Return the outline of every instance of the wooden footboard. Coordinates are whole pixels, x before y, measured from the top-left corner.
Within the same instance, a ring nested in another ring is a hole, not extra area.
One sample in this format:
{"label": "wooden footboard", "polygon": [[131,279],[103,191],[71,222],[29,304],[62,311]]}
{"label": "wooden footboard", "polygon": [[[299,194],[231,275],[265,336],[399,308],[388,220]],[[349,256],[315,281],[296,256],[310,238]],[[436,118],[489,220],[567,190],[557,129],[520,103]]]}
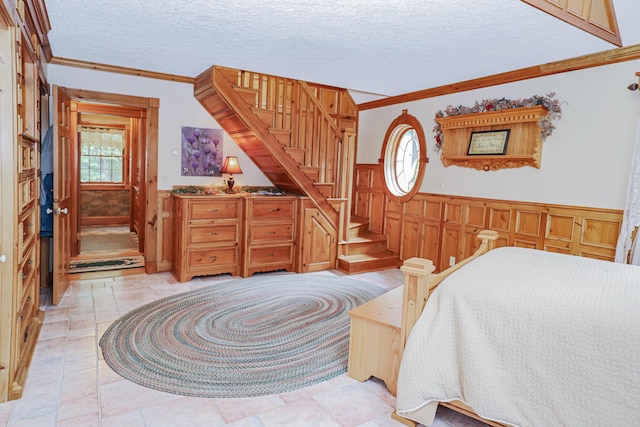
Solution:
{"label": "wooden footboard", "polygon": [[[430,260],[419,258],[411,258],[405,261],[401,269],[404,274],[404,286],[402,307],[401,340],[401,349],[404,349],[409,334],[422,312],[429,297],[435,288],[448,276],[476,258],[495,248],[495,243],[498,238],[498,232],[489,230],[482,230],[477,237],[482,240],[480,246],[472,256],[437,274],[433,274],[435,267]],[[499,427],[504,425],[495,422],[483,419],[473,412],[472,408],[459,401],[454,401],[440,404],[456,411],[484,422],[489,425]],[[406,425],[417,426],[416,422],[402,417],[394,412],[392,418]]]}
{"label": "wooden footboard", "polygon": [[411,258],[406,260],[400,269],[404,274],[404,287],[401,332],[402,345],[403,349],[408,336],[423,310],[427,300],[435,288],[448,276],[476,258],[495,248],[495,243],[498,238],[498,232],[490,230],[484,230],[479,233],[477,237],[481,240],[481,244],[474,254],[451,267],[437,274],[433,274],[435,268],[431,260],[420,258]]}

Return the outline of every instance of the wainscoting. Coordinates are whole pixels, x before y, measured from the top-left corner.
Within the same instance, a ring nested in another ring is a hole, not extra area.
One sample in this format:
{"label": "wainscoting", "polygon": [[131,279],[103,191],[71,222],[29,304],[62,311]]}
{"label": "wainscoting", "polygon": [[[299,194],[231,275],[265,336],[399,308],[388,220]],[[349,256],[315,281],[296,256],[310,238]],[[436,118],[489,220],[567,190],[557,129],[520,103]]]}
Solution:
{"label": "wainscoting", "polygon": [[480,243],[475,239],[479,230],[488,229],[497,231],[500,237],[497,246],[520,246],[613,261],[623,215],[623,211],[582,207],[418,193],[410,202],[398,203],[385,196],[383,184],[383,173],[380,165],[362,164],[356,166],[354,214],[369,217],[372,231],[381,232],[388,235],[388,249],[398,253],[403,261],[414,256],[432,260],[439,271],[454,263],[471,255]]}

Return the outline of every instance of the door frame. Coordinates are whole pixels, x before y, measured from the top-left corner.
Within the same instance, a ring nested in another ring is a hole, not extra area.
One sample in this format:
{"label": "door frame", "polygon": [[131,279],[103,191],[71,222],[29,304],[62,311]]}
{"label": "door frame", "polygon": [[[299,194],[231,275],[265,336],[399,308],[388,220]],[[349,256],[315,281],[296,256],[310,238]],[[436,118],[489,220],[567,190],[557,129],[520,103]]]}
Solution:
{"label": "door frame", "polygon": [[72,101],[83,102],[93,102],[141,109],[146,110],[146,151],[145,173],[141,184],[144,188],[145,199],[140,203],[144,208],[144,244],[145,272],[149,274],[157,272],[157,230],[156,223],[157,219],[158,191],[157,187],[158,177],[158,137],[159,115],[159,99],[86,90],[81,89],[65,88],[67,94]]}

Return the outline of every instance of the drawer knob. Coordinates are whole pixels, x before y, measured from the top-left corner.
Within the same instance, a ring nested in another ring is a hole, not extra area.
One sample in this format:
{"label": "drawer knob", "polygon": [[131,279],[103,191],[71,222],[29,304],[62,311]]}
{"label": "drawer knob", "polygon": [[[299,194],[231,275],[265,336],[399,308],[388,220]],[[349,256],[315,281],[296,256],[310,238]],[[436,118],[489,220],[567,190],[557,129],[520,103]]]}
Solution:
{"label": "drawer knob", "polygon": [[215,256],[209,256],[209,260],[210,259],[214,261],[217,260],[218,257],[214,255]]}
{"label": "drawer knob", "polygon": [[270,209],[269,212],[279,212],[280,210],[280,208],[273,208],[275,209]]}
{"label": "drawer knob", "polygon": [[269,253],[269,256],[275,256],[275,253]]}
{"label": "drawer knob", "polygon": [[270,235],[274,235],[277,233],[274,231],[270,231],[266,233]]}
{"label": "drawer knob", "polygon": [[217,209],[210,209],[209,211],[210,213],[214,213],[220,211]]}
{"label": "drawer knob", "polygon": [[209,235],[212,236],[216,236],[219,234],[216,232],[210,232]]}

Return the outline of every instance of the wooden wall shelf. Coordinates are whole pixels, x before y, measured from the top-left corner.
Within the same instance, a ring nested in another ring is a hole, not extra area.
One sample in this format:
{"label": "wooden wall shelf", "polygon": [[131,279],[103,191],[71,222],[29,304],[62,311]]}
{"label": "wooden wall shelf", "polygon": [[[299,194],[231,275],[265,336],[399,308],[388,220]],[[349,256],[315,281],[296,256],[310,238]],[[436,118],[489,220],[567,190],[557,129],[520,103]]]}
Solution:
{"label": "wooden wall shelf", "polygon": [[[456,166],[473,168],[486,171],[527,166],[539,168],[542,151],[542,142],[539,125],[539,120],[547,114],[547,110],[543,105],[529,108],[516,108],[504,110],[438,118],[436,120],[440,125],[444,135],[444,142],[441,154],[441,160],[445,166]],[[510,130],[509,137],[505,154],[501,155],[471,155],[467,154],[472,132],[495,131],[500,130]]]}

